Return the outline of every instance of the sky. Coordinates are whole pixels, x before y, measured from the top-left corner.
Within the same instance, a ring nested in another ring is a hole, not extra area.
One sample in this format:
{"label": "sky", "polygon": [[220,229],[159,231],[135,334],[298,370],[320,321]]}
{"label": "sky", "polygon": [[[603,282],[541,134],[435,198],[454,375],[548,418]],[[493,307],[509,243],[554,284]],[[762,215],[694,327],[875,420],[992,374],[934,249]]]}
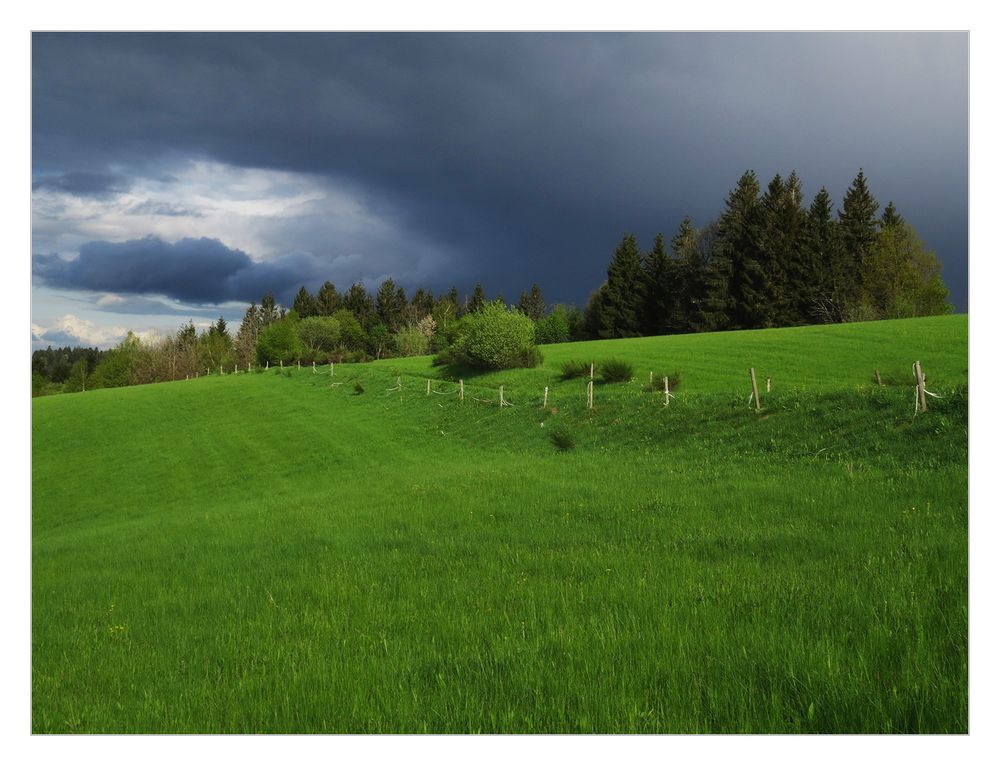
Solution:
{"label": "sky", "polygon": [[702,226],[718,215],[741,173],[752,168],[762,183],[795,170],[802,180],[807,202],[824,185],[837,205],[860,168],[880,204],[891,200],[943,263],[943,276],[958,311],[968,307],[968,34],[942,33],[640,33],[32,34],[32,346],[113,345],[130,329],[145,337],[172,332],[189,319],[202,328],[221,315],[237,326],[248,304],[270,290],[287,306],[301,284],[314,291],[328,279],[342,291],[359,280],[373,291],[388,276],[406,288],[470,291],[476,282],[512,303],[536,281],[548,300],[583,304],[606,276],[607,263],[625,231],[649,246],[658,231],[670,238],[686,214]]}

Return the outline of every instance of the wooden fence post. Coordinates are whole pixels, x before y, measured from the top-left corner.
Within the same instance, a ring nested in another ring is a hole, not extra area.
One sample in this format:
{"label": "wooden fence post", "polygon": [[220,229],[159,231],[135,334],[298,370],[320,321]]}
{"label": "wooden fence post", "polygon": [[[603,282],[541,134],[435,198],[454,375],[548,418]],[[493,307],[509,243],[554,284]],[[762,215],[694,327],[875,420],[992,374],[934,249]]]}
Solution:
{"label": "wooden fence post", "polygon": [[499,406],[502,408],[504,405],[503,387],[502,384],[499,388]]}
{"label": "wooden fence post", "polygon": [[593,380],[588,381],[587,396],[587,405],[588,409],[593,409]]}
{"label": "wooden fence post", "polygon": [[593,361],[590,365],[590,380],[594,380],[594,364]]}
{"label": "wooden fence post", "polygon": [[881,380],[880,373],[878,369],[875,369],[875,378],[877,385],[881,387],[883,385]]}
{"label": "wooden fence post", "polygon": [[431,380],[429,379],[427,381],[426,394],[428,397],[431,392]]}
{"label": "wooden fence post", "polygon": [[333,362],[330,362],[330,375],[333,376],[334,374],[334,367]]}
{"label": "wooden fence post", "polygon": [[669,406],[669,396],[670,398],[669,389],[669,382],[668,377],[664,377],[663,381],[664,383],[664,406]]}
{"label": "wooden fence post", "polygon": [[759,396],[755,374],[754,367],[749,369],[750,374],[752,386],[752,394],[754,399],[756,411],[760,413],[760,405]]}
{"label": "wooden fence post", "polygon": [[269,360],[270,359],[266,360],[265,369],[265,370],[269,369]]}
{"label": "wooden fence post", "polygon": [[653,391],[654,390],[653,385],[653,373],[654,372],[650,371],[649,376],[649,386],[651,391]]}
{"label": "wooden fence post", "polygon": [[312,370],[313,374],[316,374],[316,363],[314,360],[312,363]]}
{"label": "wooden fence post", "polygon": [[927,412],[927,405],[925,391],[925,381],[920,362],[918,359],[914,365],[914,369],[916,381],[918,402],[918,408],[920,412]]}
{"label": "wooden fence post", "polygon": [[279,362],[280,369],[284,370],[283,369],[283,359],[280,359]]}
{"label": "wooden fence post", "polygon": [[766,383],[766,392],[770,393],[771,391],[771,378],[767,376]]}
{"label": "wooden fence post", "polygon": [[547,407],[548,392],[549,390],[548,385],[544,388],[543,407]]}

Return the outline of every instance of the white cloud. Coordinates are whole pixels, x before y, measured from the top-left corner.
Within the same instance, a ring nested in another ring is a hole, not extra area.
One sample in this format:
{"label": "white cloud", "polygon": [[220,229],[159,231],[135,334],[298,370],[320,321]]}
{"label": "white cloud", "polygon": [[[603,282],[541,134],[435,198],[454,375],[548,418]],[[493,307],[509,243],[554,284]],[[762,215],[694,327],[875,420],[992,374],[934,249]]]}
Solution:
{"label": "white cloud", "polygon": [[47,327],[32,322],[32,340],[36,346],[51,345],[55,346],[74,345],[106,348],[117,344],[128,333],[126,328],[115,326],[100,326],[88,320],[79,318],[72,314],[66,314]]}

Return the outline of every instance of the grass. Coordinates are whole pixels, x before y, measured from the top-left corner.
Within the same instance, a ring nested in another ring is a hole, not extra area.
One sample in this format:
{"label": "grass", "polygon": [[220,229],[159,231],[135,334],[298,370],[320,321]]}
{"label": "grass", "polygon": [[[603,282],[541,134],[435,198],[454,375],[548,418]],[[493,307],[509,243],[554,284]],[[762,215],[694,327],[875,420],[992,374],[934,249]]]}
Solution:
{"label": "grass", "polygon": [[[46,732],[967,732],[967,326],[965,316],[839,326],[546,346],[544,366],[465,379],[465,403],[427,357],[339,367],[323,374],[239,375],[33,399],[32,728]],[[600,386],[588,412],[584,380],[559,381],[564,360],[623,357],[637,367],[635,382]],[[931,412],[914,418],[908,366],[919,357],[932,384]],[[647,370],[683,369],[685,386],[667,408],[647,384]],[[750,365],[775,383],[758,416],[747,405]],[[574,449],[555,449],[549,433],[572,433]],[[900,385],[879,388],[870,383],[875,367]],[[514,407],[498,407],[497,385]],[[549,408],[541,408],[542,387],[550,386]]]}

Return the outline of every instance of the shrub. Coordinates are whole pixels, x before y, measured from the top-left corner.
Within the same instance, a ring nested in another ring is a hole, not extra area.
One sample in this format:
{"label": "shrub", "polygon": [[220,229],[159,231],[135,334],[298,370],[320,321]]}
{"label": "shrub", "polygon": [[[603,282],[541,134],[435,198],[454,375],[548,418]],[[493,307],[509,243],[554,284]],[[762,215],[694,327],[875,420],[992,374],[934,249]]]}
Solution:
{"label": "shrub", "polygon": [[671,393],[681,386],[682,379],[681,374],[678,370],[673,372],[664,374],[654,374],[651,389],[654,392],[662,392],[663,388],[663,382],[664,376],[668,378]]}
{"label": "shrub", "polygon": [[327,359],[337,347],[340,336],[340,325],[337,319],[330,317],[313,316],[301,320],[298,324],[298,335],[309,359],[319,361]]}
{"label": "shrub", "polygon": [[567,309],[563,306],[557,304],[549,315],[535,322],[535,343],[540,344],[547,344],[562,343],[569,340],[570,330]]}
{"label": "shrub", "polygon": [[449,350],[450,363],[466,364],[474,369],[495,370],[537,365],[541,355],[534,353],[534,322],[515,308],[508,310],[499,300],[484,305],[479,311],[463,317],[456,340]]}
{"label": "shrub", "polygon": [[602,379],[606,382],[624,382],[630,380],[633,376],[634,370],[634,366],[630,363],[624,360],[615,358],[604,361],[601,366]]}
{"label": "shrub", "polygon": [[590,372],[590,363],[576,360],[571,360],[564,363],[562,366],[561,379],[566,380],[588,376]]}
{"label": "shrub", "polygon": [[402,356],[422,356],[428,353],[430,345],[430,337],[423,332],[419,327],[411,325],[398,330],[395,334],[395,343],[398,353]]}
{"label": "shrub", "polygon": [[287,318],[272,323],[262,330],[258,339],[256,349],[257,357],[259,364],[282,362],[290,362],[300,357],[302,350],[295,319]]}
{"label": "shrub", "polygon": [[560,451],[567,451],[576,446],[576,440],[572,433],[565,429],[557,429],[549,432],[549,438],[552,444]]}

